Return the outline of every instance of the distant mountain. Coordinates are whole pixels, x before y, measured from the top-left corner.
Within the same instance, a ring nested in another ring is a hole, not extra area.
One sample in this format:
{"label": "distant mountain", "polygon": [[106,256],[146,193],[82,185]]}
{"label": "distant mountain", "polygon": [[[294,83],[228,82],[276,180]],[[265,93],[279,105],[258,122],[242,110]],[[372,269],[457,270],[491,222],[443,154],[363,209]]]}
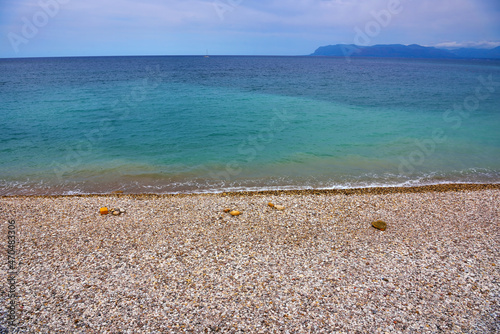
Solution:
{"label": "distant mountain", "polygon": [[426,47],[415,44],[406,46],[399,44],[384,45],[364,46],[359,46],[352,44],[338,44],[319,47],[311,56],[363,57],[383,57],[406,58],[428,58],[432,59],[441,58],[449,59],[472,58],[485,58],[500,59],[500,47],[492,49],[481,49],[465,48],[452,50],[448,49],[441,49],[433,47]]}

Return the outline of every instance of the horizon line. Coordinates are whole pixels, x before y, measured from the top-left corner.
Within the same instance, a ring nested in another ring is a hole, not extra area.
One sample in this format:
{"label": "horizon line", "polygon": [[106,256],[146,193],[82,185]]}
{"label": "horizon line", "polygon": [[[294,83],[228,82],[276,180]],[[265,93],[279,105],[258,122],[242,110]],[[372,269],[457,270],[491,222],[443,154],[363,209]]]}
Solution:
{"label": "horizon line", "polygon": [[[49,58],[80,58],[103,57],[199,57],[197,56],[207,57],[207,54],[142,54],[102,55],[67,55],[37,56],[4,57],[0,55],[0,59],[26,59]],[[315,51],[320,48],[328,46],[348,46],[360,48],[365,48],[377,46],[419,46],[427,48],[433,48],[443,50],[456,50],[463,49],[486,50],[492,50],[498,48],[499,46],[486,48],[482,47],[445,47],[422,45],[414,43],[410,44],[403,44],[399,43],[387,44],[360,45],[354,44],[336,43],[338,44],[331,44],[319,46]],[[309,54],[295,55],[259,54],[220,54],[208,55],[208,57],[304,57],[313,56],[314,52]],[[374,57],[366,56],[370,58],[399,58],[397,57]],[[402,59],[407,57],[398,57]],[[336,57],[335,55],[330,57]]]}

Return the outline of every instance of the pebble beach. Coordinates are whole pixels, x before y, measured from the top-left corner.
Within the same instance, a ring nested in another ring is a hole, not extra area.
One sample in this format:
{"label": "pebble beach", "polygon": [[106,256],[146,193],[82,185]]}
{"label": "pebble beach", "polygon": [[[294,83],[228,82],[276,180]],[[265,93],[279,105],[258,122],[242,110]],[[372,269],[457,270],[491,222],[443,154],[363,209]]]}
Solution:
{"label": "pebble beach", "polygon": [[[153,195],[118,194],[74,196],[0,196],[0,253],[1,259],[0,329],[18,333],[287,333],[499,333],[500,327],[500,184],[448,184],[422,187],[250,192],[206,194]],[[15,326],[9,325],[7,319],[9,298],[7,278],[7,220],[15,223],[16,297]],[[126,213],[101,215],[100,207],[123,208]],[[374,228],[370,223],[380,219],[388,225],[385,231]],[[242,213],[233,217],[227,209]]]}

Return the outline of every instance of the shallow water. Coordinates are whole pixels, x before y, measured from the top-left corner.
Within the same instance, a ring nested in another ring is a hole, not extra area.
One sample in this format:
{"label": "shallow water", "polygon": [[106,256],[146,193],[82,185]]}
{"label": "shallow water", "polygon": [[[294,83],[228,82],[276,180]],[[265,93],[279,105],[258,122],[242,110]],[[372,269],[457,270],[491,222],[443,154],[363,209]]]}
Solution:
{"label": "shallow water", "polygon": [[496,183],[500,182],[500,62],[483,60],[352,59],[348,62],[342,58],[288,57],[92,57],[76,58],[0,59],[0,195],[101,193],[117,190],[138,193],[198,192],[253,189],[345,188],[352,187],[429,184],[455,182]]}

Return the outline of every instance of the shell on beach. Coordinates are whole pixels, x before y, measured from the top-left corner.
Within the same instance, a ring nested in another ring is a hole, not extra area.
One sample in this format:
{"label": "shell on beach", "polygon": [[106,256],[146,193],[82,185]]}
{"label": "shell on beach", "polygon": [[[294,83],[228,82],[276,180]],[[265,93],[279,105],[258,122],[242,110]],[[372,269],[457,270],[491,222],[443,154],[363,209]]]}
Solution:
{"label": "shell on beach", "polygon": [[281,211],[285,209],[285,207],[281,205],[274,205],[274,207],[276,210],[280,210]]}

